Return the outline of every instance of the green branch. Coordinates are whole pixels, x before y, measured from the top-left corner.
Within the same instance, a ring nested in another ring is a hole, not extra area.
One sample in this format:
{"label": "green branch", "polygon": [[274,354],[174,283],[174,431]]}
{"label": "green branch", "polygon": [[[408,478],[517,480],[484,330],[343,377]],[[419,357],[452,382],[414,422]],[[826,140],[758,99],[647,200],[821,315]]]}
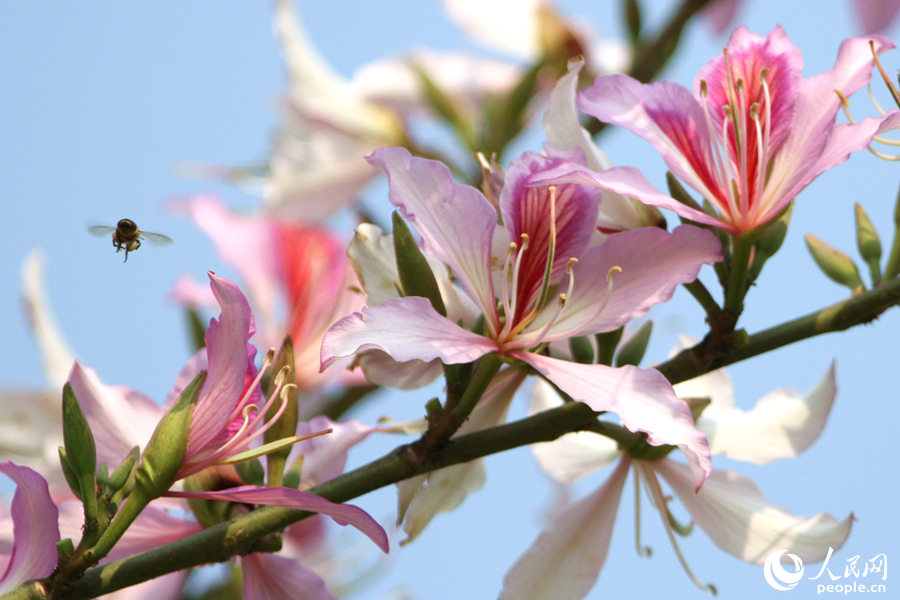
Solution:
{"label": "green branch", "polygon": [[734,345],[729,339],[724,341],[711,334],[694,347],[683,351],[668,361],[656,367],[672,384],[688,380],[711,371],[793,343],[819,335],[844,330],[857,325],[870,322],[886,310],[900,303],[900,279],[894,279],[873,289],[809,314],[751,335],[744,344]]}
{"label": "green branch", "polygon": [[[308,490],[334,502],[345,502],[367,493],[413,476],[534,443],[551,441],[566,433],[586,428],[598,414],[583,403],[568,403],[560,407],[517,421],[454,438],[445,447],[431,455],[418,458],[410,450],[412,444],[400,446],[385,456],[355,470],[321,484]],[[306,512],[281,508],[267,507],[210,528],[184,539],[86,572],[84,576],[63,589],[55,590],[53,598],[71,600],[94,598],[156,577],[188,568],[225,561],[234,556],[252,552],[259,538],[276,533],[310,515]],[[37,600],[47,598],[38,593],[38,586],[32,584],[21,587],[10,594],[3,596],[3,600]]]}

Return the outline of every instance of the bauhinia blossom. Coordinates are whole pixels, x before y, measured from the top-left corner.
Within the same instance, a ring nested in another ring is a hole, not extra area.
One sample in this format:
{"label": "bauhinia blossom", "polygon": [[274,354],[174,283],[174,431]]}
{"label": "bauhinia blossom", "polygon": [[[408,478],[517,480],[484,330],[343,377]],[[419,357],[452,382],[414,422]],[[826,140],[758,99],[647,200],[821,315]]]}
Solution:
{"label": "bauhinia blossom", "polygon": [[[849,4],[851,10],[859,24],[859,28],[863,34],[881,33],[891,26],[900,8],[900,0],[851,0]],[[713,29],[718,35],[727,31],[740,9],[740,5],[745,4],[744,0],[714,0],[705,7],[703,13]]]}
{"label": "bauhinia blossom", "polygon": [[[568,434],[556,441],[531,446],[540,466],[555,479],[567,485],[618,460],[612,475],[599,489],[561,511],[506,576],[502,600],[522,600],[550,597],[561,600],[574,600],[584,597],[595,583],[607,555],[618,506],[628,472],[632,468],[658,510],[671,542],[675,543],[669,515],[668,498],[661,488],[660,476],[667,483],[698,525],[718,547],[744,561],[762,565],[774,550],[786,549],[808,563],[824,560],[830,548],[839,548],[849,535],[853,514],[840,522],[823,512],[811,518],[798,517],[766,500],[754,482],[734,472],[714,469],[700,490],[695,490],[689,470],[683,463],[667,458],[646,461],[623,453],[611,439],[589,432]],[[709,437],[712,453],[760,464],[798,455],[811,445],[823,430],[836,393],[833,368],[814,389],[803,396],[789,390],[777,390],[760,399],[752,410],[744,412],[733,405],[731,381],[723,370],[675,386],[680,397],[710,400],[696,424]],[[562,402],[549,386],[540,381],[536,387],[531,411],[543,411]],[[678,556],[689,576],[699,585],[675,545]]]}
{"label": "bauhinia blossom", "polygon": [[[210,237],[222,259],[239,272],[252,304],[257,325],[256,340],[262,347],[279,347],[286,334],[291,336],[294,348],[296,385],[302,390],[321,387],[336,376],[348,383],[360,383],[362,376],[341,371],[325,376],[319,374],[317,360],[322,337],[332,322],[362,307],[362,300],[353,289],[359,286],[345,252],[345,243],[327,229],[262,215],[241,215],[227,209],[218,198],[202,195],[170,202],[170,208],[187,213],[196,225]],[[172,294],[178,301],[191,305],[205,304],[206,296],[198,296],[199,287],[187,287],[182,279]]]}
{"label": "bauhinia blossom", "polygon": [[[340,320],[324,336],[322,351],[323,369],[338,359],[364,349],[381,349],[397,361],[440,359],[444,364],[468,363],[490,353],[525,362],[570,395],[597,410],[617,412],[629,429],[648,433],[649,444],[676,444],[686,453],[700,485],[710,466],[706,438],[695,429],[688,410],[662,375],[653,370],[577,364],[530,351],[548,343],[615,329],[670,297],[677,285],[694,280],[701,266],[721,259],[719,244],[711,233],[687,225],[669,233],[653,227],[612,235],[602,245],[588,247],[596,223],[600,196],[597,190],[574,184],[551,186],[532,185],[533,178],[556,167],[585,161],[580,149],[549,157],[527,152],[510,164],[498,202],[504,226],[498,226],[498,211],[476,188],[455,183],[448,168],[439,162],[413,157],[403,148],[388,148],[375,151],[368,160],[388,175],[390,200],[422,237],[425,251],[445,262],[484,318],[484,335],[463,328],[437,312],[426,298],[410,297],[391,299]],[[498,257],[497,269],[492,269],[492,247],[503,248],[507,255]]]}
{"label": "bauhinia blossom", "polygon": [[715,214],[706,214],[657,191],[635,170],[616,169],[593,175],[583,171],[545,180],[590,183],[633,197],[647,204],[667,208],[688,219],[738,234],[771,221],[792,199],[820,174],[846,160],[852,152],[866,148],[876,134],[891,126],[895,110],[882,118],[868,118],[856,124],[834,124],[842,101],[836,91],[847,97],[869,81],[873,64],[871,41],[877,54],[895,46],[880,35],[844,40],[833,69],[805,80],[801,76],[802,56],[779,26],[764,39],[742,27],[734,31],[723,55],[711,61],[697,76],[693,93],[678,84],[667,82],[643,84],[625,75],[602,76],[578,97],[581,110],[605,122],[620,125],[649,141],[661,154],[669,169],[713,206]]}
{"label": "bauhinia blossom", "polygon": [[0,471],[17,485],[10,508],[10,519],[3,524],[12,527],[13,543],[10,553],[0,553],[0,565],[4,570],[0,582],[0,594],[8,593],[26,581],[49,576],[56,567],[58,557],[56,545],[60,540],[58,521],[58,511],[50,496],[47,483],[38,473],[27,467],[18,466],[11,462],[0,463]]}

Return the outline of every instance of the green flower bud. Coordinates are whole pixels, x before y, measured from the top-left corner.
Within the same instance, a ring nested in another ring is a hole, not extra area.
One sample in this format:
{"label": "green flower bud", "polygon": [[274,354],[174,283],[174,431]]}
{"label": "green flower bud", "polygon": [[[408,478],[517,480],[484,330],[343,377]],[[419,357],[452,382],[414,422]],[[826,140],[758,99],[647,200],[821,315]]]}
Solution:
{"label": "green flower bud", "polygon": [[868,266],[872,279],[874,285],[881,281],[881,273],[880,262],[882,254],[882,247],[879,236],[872,223],[861,204],[855,203],[855,210],[857,241],[860,255]]}
{"label": "green flower bud", "polygon": [[854,290],[864,287],[857,267],[850,257],[811,234],[807,233],[805,237],[807,246],[813,258],[822,271],[831,279],[839,284]]}
{"label": "green flower bud", "polygon": [[[270,421],[277,413],[283,402],[286,403],[285,409],[277,421],[264,434],[264,443],[268,444],[295,435],[299,418],[298,397],[296,385],[295,358],[291,337],[287,335],[284,340],[274,363],[272,372],[278,374],[270,381],[266,395],[270,399],[266,409],[266,422]],[[286,460],[291,451],[291,446],[286,446],[270,453],[267,459],[268,478],[270,485],[279,486],[281,481]],[[276,397],[275,392],[280,382],[282,386],[281,397]]]}
{"label": "green flower bud", "polygon": [[67,382],[64,386],[62,402],[63,418],[63,434],[65,450],[65,459],[71,471],[71,476],[75,478],[80,495],[76,493],[84,503],[86,519],[89,520],[96,517],[97,478],[96,480],[97,462],[96,447],[89,423],[81,409],[71,385]]}
{"label": "green flower bud", "polygon": [[611,366],[614,358],[617,346],[625,329],[621,327],[613,331],[597,334],[596,336],[598,352],[597,360],[597,364],[601,364]]}
{"label": "green flower bud", "polygon": [[403,296],[417,296],[429,299],[434,309],[443,316],[447,315],[437,282],[432,271],[425,258],[415,241],[406,223],[397,211],[392,214],[393,228],[393,239],[398,273],[400,278]]}

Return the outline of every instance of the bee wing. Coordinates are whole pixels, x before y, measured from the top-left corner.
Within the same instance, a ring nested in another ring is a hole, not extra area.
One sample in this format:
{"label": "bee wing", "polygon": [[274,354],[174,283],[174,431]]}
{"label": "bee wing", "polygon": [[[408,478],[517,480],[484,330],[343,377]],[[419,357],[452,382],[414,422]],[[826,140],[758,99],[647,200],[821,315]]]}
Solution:
{"label": "bee wing", "polygon": [[171,244],[174,241],[169,237],[161,234],[141,231],[140,236],[148,241],[155,246],[159,246]]}
{"label": "bee wing", "polygon": [[104,236],[115,231],[116,229],[115,227],[107,226],[93,226],[88,228],[88,232],[93,235],[99,237]]}

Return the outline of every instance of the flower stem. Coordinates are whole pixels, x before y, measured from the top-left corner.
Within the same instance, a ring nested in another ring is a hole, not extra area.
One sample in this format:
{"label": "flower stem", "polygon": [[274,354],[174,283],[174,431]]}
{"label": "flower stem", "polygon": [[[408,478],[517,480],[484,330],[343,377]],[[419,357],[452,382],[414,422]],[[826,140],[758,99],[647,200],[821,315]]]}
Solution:
{"label": "flower stem", "polygon": [[724,309],[733,316],[736,321],[743,309],[743,300],[746,293],[746,282],[752,247],[752,243],[740,237],[732,237],[732,259],[728,285],[725,295]]}

